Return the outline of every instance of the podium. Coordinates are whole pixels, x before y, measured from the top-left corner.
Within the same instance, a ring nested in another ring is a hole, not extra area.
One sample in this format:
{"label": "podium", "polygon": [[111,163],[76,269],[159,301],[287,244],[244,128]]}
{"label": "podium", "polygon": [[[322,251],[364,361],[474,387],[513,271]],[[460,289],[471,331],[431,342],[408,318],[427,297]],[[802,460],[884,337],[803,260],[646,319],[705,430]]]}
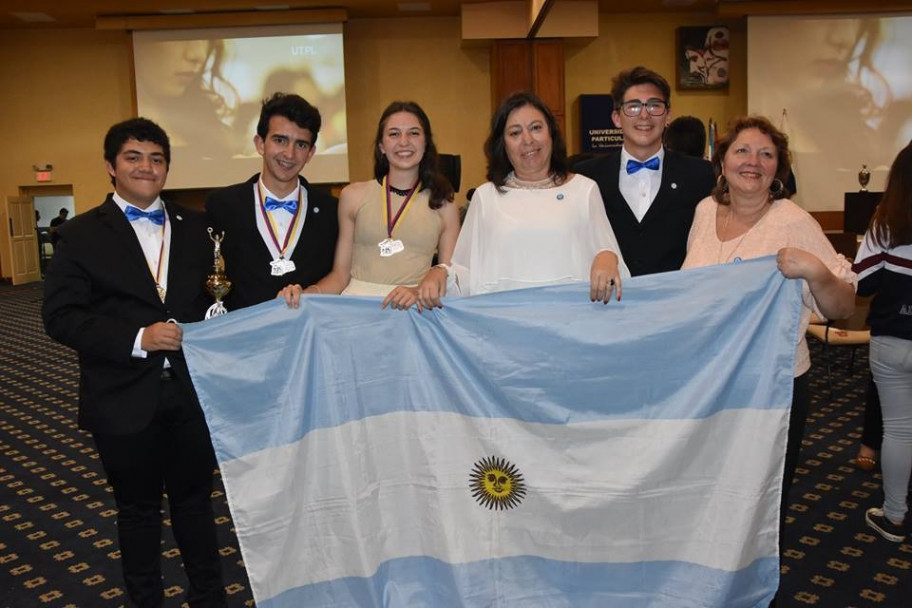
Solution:
{"label": "podium", "polygon": [[862,235],[866,232],[875,209],[882,197],[883,192],[876,192],[861,191],[857,192],[847,192],[844,196],[844,232]]}

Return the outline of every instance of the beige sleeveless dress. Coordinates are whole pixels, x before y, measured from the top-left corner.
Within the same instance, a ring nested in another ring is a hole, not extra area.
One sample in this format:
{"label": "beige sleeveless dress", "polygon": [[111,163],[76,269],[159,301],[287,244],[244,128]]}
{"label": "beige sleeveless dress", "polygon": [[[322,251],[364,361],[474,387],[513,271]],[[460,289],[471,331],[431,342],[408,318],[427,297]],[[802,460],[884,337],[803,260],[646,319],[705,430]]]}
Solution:
{"label": "beige sleeveless dress", "polygon": [[[356,210],[351,275],[351,281],[342,294],[357,295],[386,296],[396,285],[417,285],[429,269],[438,244],[442,223],[439,213],[429,208],[429,190],[424,190],[416,194],[394,229],[392,238],[402,241],[405,250],[388,257],[381,257],[378,244],[388,237],[384,212],[385,192],[380,183],[372,180]],[[405,198],[392,192],[392,210],[393,216]]]}

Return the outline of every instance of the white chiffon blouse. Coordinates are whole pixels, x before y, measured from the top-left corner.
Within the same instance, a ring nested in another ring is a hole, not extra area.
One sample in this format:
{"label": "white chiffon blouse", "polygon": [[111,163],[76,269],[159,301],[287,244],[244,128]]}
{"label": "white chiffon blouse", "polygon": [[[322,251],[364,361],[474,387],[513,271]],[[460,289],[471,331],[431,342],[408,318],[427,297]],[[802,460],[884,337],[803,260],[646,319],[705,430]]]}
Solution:
{"label": "white chiffon blouse", "polygon": [[617,240],[606,214],[597,184],[591,179],[577,174],[560,186],[544,189],[507,189],[500,193],[490,181],[475,191],[454,251],[453,262],[459,291],[463,296],[573,282],[589,282],[591,264],[596,254],[606,249],[618,254],[620,275],[625,279],[631,275],[623,260]]}

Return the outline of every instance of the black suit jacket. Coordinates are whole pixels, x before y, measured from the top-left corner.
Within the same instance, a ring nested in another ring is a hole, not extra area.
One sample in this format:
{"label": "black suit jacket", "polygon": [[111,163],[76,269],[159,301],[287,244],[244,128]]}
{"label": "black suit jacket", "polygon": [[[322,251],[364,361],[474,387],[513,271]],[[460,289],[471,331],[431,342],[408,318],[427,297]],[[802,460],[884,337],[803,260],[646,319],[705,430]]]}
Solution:
{"label": "black suit jacket", "polygon": [[152,419],[159,398],[161,375],[166,355],[179,380],[193,393],[182,352],[152,352],[144,359],[132,357],[134,341],[140,328],[173,318],[179,322],[201,321],[211,300],[203,288],[211,264],[212,250],[206,231],[205,215],[170,204],[165,205],[171,227],[167,291],[165,303],[161,301],[138,239],[124,214],[110,196],[101,205],[68,221],[59,228],[60,239],[46,274],[43,319],[48,336],[78,351],[80,366],[79,408],[78,420],[81,428],[107,434],[135,433],[146,427]]}
{"label": "black suit jacket", "polygon": [[687,239],[697,204],[710,193],[715,183],[711,162],[666,150],[660,188],[652,204],[641,222],[637,220],[619,189],[620,154],[619,150],[584,162],[577,166],[576,171],[598,182],[607,214],[619,243],[625,261],[633,276],[680,269],[686,255]]}
{"label": "black suit jacket", "polygon": [[272,276],[270,270],[271,254],[257,228],[255,198],[252,189],[260,177],[256,174],[246,182],[213,191],[207,198],[206,208],[211,226],[216,233],[225,231],[222,251],[226,264],[226,274],[233,284],[231,291],[224,301],[229,311],[250,306],[273,299],[282,288],[289,284],[299,284],[305,287],[316,282],[332,270],[338,231],[338,201],[330,195],[313,189],[304,178],[300,178],[301,186],[307,190],[308,207],[300,237],[291,257],[297,269],[281,276]]}

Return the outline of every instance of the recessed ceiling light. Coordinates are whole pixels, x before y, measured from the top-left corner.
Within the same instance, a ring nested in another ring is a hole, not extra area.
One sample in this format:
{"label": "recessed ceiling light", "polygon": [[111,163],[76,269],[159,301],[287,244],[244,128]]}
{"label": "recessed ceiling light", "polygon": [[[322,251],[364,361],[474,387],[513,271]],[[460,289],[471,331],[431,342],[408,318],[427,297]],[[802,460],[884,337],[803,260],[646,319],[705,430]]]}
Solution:
{"label": "recessed ceiling light", "polygon": [[23,21],[32,23],[43,22],[54,22],[56,19],[44,13],[36,12],[12,12],[11,15]]}
{"label": "recessed ceiling light", "polygon": [[428,12],[431,10],[430,3],[426,2],[406,2],[402,3],[398,3],[397,7],[400,12]]}

